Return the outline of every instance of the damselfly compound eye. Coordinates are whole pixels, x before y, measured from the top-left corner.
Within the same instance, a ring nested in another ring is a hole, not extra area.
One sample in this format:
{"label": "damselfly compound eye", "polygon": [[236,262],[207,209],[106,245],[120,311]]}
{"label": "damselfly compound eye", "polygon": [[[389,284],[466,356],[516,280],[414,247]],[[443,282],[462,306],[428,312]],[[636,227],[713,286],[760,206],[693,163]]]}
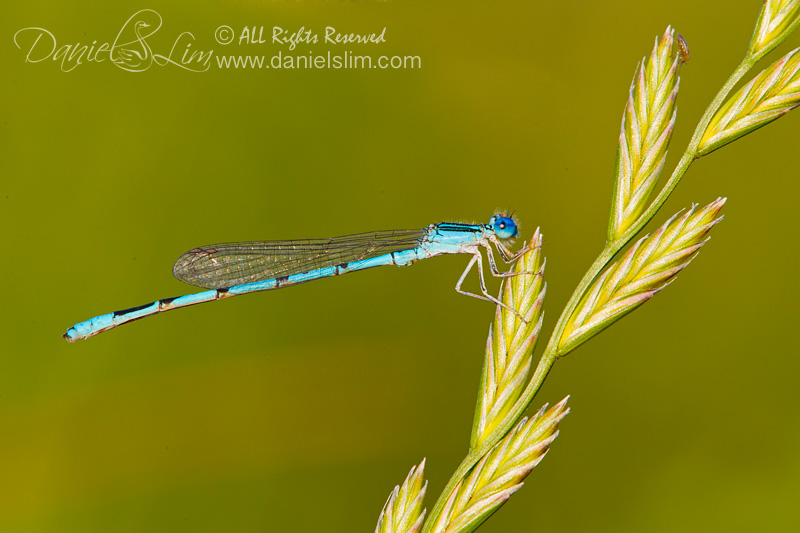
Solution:
{"label": "damselfly compound eye", "polygon": [[516,224],[512,218],[500,215],[496,215],[490,223],[492,223],[495,234],[501,239],[507,239],[518,236],[518,230]]}

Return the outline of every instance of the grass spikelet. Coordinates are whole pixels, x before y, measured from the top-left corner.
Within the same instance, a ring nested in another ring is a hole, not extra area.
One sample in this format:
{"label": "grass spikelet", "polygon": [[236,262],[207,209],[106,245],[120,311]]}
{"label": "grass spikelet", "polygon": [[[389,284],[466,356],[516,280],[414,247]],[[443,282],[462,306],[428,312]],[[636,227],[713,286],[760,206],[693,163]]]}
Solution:
{"label": "grass spikelet", "polygon": [[[635,242],[636,236],[654,218],[696,159],[786,113],[800,102],[800,50],[788,54],[734,94],[734,90],[759,60],[800,25],[800,0],[764,0],[749,50],[704,110],[683,153],[657,194],[655,193],[675,122],[675,102],[680,82],[677,69],[691,57],[686,40],[669,28],[657,42],[651,55],[638,65],[624,112],[619,141],[611,214],[604,245],[573,291],[558,318],[535,369],[530,368],[530,356],[524,349],[521,357],[509,341],[523,328],[514,317],[499,310],[490,333],[469,449],[430,511],[421,533],[473,531],[521,486],[521,477],[542,455],[515,453],[527,423],[522,417],[536,396],[556,361],[636,308],[673,281],[707,242],[709,230],[721,220],[719,213],[726,199],[721,198],[702,208],[694,205],[686,212],[679,212],[652,234]],[[534,342],[539,332],[539,321],[522,335]],[[515,306],[519,301],[509,285],[502,288],[504,301],[513,294]],[[544,285],[541,279],[525,283],[541,283],[536,313],[540,313]]]}
{"label": "grass spikelet", "polygon": [[674,215],[654,233],[641,239],[622,257],[615,262],[602,274],[593,283],[569,318],[558,346],[558,357],[565,355],[582,343],[642,304],[672,281],[677,274],[688,265],[708,239],[706,235],[721,218],[715,218],[725,202],[725,198],[719,198],[699,211],[695,204],[682,216]]}
{"label": "grass spikelet", "polygon": [[800,53],[800,48],[792,51],[763,71],[743,87],[722,106],[712,119],[700,142],[698,156],[705,155],[781,117],[800,104]]}
{"label": "grass spikelet", "polygon": [[[544,262],[542,251],[542,236],[538,228],[530,242],[530,249],[515,264],[513,272],[531,272],[535,274],[519,274],[506,279],[501,292],[501,301],[510,308],[518,311],[518,315],[498,305],[494,321],[489,331],[480,392],[473,427],[471,441],[471,448],[479,446],[486,436],[490,435],[512,407],[525,387],[530,370],[532,354],[540,331],[543,317],[542,305],[547,285],[543,282]],[[526,321],[519,319],[520,314]]]}
{"label": "grass spikelet", "polygon": [[674,30],[668,27],[661,39],[657,38],[651,55],[639,64],[630,87],[628,100],[623,115],[618,148],[611,216],[608,233],[609,240],[614,240],[626,231],[646,208],[662,169],[676,120],[676,101],[680,83],[678,72],[682,61],[674,39]]}
{"label": "grass spikelet", "polygon": [[427,480],[423,485],[423,477],[425,462],[424,458],[419,465],[412,468],[401,486],[395,486],[384,507],[379,518],[375,533],[416,533],[420,530],[424,521],[425,511],[422,507],[423,501],[427,486]]}
{"label": "grass spikelet", "polygon": [[566,406],[568,397],[546,412],[546,405],[531,419],[524,418],[499,442],[488,452],[448,496],[444,509],[431,531],[438,533],[460,533],[473,531],[493,513],[523,485],[522,481],[543,458],[558,433],[558,425],[570,410]]}
{"label": "grass spikelet", "polygon": [[761,57],[770,51],[786,38],[797,26],[800,21],[800,0],[766,0],[762,6],[751,41],[748,53],[755,57]]}

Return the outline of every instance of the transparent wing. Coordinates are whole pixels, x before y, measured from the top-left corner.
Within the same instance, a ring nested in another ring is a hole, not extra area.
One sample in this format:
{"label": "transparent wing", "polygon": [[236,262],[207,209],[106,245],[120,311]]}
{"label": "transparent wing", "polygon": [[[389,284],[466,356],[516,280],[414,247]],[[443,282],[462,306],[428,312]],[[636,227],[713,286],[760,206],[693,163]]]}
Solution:
{"label": "transparent wing", "polygon": [[351,263],[390,253],[417,247],[427,230],[410,230],[379,231],[325,239],[224,243],[195,248],[182,255],[173,266],[173,273],[176,278],[186,283],[205,288],[223,288],[297,274],[345,263]]}

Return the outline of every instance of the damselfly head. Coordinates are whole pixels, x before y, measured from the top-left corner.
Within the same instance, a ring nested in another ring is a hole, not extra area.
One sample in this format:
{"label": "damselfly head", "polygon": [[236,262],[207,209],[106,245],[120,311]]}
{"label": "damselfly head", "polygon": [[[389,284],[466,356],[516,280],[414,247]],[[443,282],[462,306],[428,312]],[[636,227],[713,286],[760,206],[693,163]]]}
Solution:
{"label": "damselfly head", "polygon": [[516,221],[510,216],[500,213],[490,217],[489,224],[493,229],[498,238],[503,239],[508,239],[518,237],[519,233]]}

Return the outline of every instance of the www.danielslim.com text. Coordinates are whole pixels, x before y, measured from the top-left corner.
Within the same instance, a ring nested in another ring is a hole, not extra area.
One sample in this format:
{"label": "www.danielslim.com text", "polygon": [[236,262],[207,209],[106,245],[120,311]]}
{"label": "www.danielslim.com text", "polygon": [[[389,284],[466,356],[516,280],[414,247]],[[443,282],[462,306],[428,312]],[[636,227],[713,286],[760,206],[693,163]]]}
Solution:
{"label": "www.danielslim.com text", "polygon": [[359,55],[346,51],[340,54],[334,54],[329,51],[325,54],[316,54],[312,53],[292,55],[280,52],[272,56],[244,55],[224,55],[215,57],[218,68],[257,69],[385,69],[421,69],[421,56],[380,56],[376,58],[366,55]]}

